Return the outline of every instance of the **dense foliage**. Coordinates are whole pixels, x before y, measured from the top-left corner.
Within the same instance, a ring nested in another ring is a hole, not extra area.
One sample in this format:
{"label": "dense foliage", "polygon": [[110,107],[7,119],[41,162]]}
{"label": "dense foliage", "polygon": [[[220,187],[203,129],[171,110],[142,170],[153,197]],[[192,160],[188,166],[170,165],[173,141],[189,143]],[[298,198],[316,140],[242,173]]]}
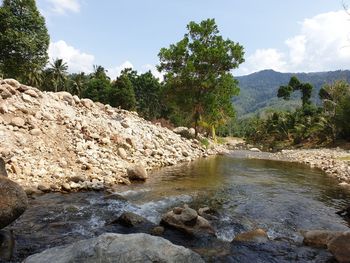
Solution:
{"label": "dense foliage", "polygon": [[6,78],[15,78],[21,81],[29,81],[35,84],[37,76],[46,64],[48,59],[47,51],[49,44],[49,36],[45,24],[45,20],[40,14],[36,6],[35,0],[4,0],[0,10],[0,71]]}
{"label": "dense foliage", "polygon": [[168,48],[162,48],[159,54],[160,62],[158,69],[165,73],[165,81],[169,95],[173,101],[173,107],[180,108],[183,115],[189,116],[187,125],[193,124],[197,134],[199,125],[202,123],[211,127],[213,135],[215,135],[215,128],[225,121],[225,118],[234,117],[234,112],[231,100],[233,96],[238,94],[238,83],[233,77],[230,71],[238,66],[244,61],[243,56],[244,54],[242,46],[228,39],[224,39],[219,35],[219,31],[214,19],[208,19],[198,23],[190,22],[187,27],[188,31],[180,41],[172,45]]}
{"label": "dense foliage", "polygon": [[301,83],[294,75],[287,85],[279,88],[277,96],[285,99],[289,99],[292,92],[296,90],[300,90],[302,94],[301,98],[302,102],[302,106],[293,111],[273,111],[264,118],[254,117],[240,121],[237,131],[240,135],[244,135],[249,140],[255,143],[260,143],[273,148],[285,147],[287,145],[296,145],[300,144],[312,146],[333,143],[337,140],[350,140],[350,107],[350,84],[345,81],[337,81],[323,86],[319,92],[319,97],[322,102],[322,106],[317,106],[310,101],[310,95],[312,91],[312,85],[308,83]]}

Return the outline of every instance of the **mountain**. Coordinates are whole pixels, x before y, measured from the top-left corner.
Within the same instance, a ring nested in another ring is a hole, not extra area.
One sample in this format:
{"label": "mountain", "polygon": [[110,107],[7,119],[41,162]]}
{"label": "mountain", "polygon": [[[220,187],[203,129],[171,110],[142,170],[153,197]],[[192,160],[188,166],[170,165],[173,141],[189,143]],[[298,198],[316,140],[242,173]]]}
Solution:
{"label": "mountain", "polygon": [[243,117],[248,117],[254,114],[261,114],[272,109],[282,109],[286,110],[293,109],[301,105],[300,102],[300,94],[293,94],[291,100],[287,101],[277,98],[277,91],[280,86],[288,84],[289,81],[292,76],[296,76],[301,82],[310,82],[314,87],[312,95],[313,102],[320,103],[318,93],[322,86],[328,83],[331,83],[337,80],[345,80],[350,82],[350,70],[342,70],[325,72],[305,73],[283,73],[270,70],[263,70],[249,75],[237,77],[235,78],[239,81],[240,95],[234,98],[233,101],[238,117],[245,118]]}

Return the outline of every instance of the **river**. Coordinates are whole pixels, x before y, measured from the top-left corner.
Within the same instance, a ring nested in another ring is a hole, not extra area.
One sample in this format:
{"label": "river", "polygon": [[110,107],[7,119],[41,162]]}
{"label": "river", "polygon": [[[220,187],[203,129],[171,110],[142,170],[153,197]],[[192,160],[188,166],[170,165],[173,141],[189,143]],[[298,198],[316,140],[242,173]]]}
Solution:
{"label": "river", "polygon": [[[151,223],[158,224],[162,214],[175,206],[187,204],[196,209],[207,206],[213,209],[217,218],[212,222],[217,234],[217,238],[190,238],[173,230],[165,232],[164,237],[175,243],[188,247],[199,253],[208,262],[331,262],[331,256],[326,250],[309,248],[302,245],[301,231],[315,229],[340,230],[349,230],[349,223],[334,213],[350,203],[350,192],[338,186],[337,182],[319,170],[292,163],[263,160],[247,159],[244,154],[239,152],[231,155],[213,157],[199,160],[188,164],[165,168],[152,172],[147,182],[128,186],[118,186],[115,191],[124,198],[106,199],[106,194],[102,192],[85,192],[65,194],[53,193],[38,196],[30,200],[30,207],[21,218],[8,228],[13,229],[17,240],[15,262],[21,261],[29,255],[57,245],[68,244],[78,240],[93,237],[105,232],[131,233],[140,231],[147,232],[147,228],[127,228],[109,223],[116,219],[123,211],[131,211],[148,219]],[[237,234],[257,228],[265,229],[271,241],[264,243],[250,243],[230,242]]]}

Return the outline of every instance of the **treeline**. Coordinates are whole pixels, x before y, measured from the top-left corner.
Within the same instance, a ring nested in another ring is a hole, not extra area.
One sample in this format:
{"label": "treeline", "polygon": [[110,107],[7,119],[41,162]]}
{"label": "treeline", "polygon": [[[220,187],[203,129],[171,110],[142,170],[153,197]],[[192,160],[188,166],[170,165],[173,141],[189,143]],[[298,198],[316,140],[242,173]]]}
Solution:
{"label": "treeline", "polygon": [[334,144],[338,140],[350,140],[350,85],[348,82],[341,80],[323,86],[319,92],[319,97],[323,104],[318,106],[311,101],[312,85],[308,83],[301,83],[296,77],[292,77],[287,85],[279,88],[277,96],[286,100],[289,100],[293,92],[298,91],[301,93],[301,102],[302,106],[294,111],[279,111],[271,112],[266,118],[260,118],[256,116],[248,119],[240,120],[236,126],[237,135],[245,136],[250,142],[262,144],[271,148],[282,148],[289,145],[298,145],[309,146]]}
{"label": "treeline", "polygon": [[80,97],[89,98],[95,101],[110,105],[114,107],[119,107],[126,110],[137,111],[143,117],[150,120],[159,119],[167,115],[164,97],[164,85],[149,71],[139,75],[136,70],[129,69],[124,69],[121,73],[115,80],[111,80],[106,71],[102,66],[94,66],[93,72],[88,74],[84,72],[69,74],[67,64],[61,59],[57,59],[52,63],[50,63],[49,67],[35,74],[31,74],[25,83],[39,88],[44,91],[66,91],[72,94]]}

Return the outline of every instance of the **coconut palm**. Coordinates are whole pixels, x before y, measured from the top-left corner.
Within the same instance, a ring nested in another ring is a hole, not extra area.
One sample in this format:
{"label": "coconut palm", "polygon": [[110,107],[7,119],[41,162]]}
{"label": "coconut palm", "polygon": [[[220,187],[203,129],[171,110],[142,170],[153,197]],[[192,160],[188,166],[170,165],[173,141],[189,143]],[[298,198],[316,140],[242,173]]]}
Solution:
{"label": "coconut palm", "polygon": [[43,83],[43,79],[42,70],[35,68],[33,70],[29,71],[27,75],[25,76],[25,80],[27,84],[34,87],[41,88],[41,87]]}
{"label": "coconut palm", "polygon": [[87,76],[86,76],[84,72],[82,72],[78,74],[73,74],[71,77],[71,86],[69,91],[73,94],[75,94],[79,96],[80,97],[84,88],[84,86],[86,83]]}
{"label": "coconut palm", "polygon": [[63,60],[61,59],[57,59],[52,62],[54,63],[50,63],[50,67],[48,69],[49,75],[51,79],[52,83],[54,87],[54,91],[56,92],[61,90],[65,90],[65,85],[67,77],[67,70],[68,68],[67,63],[63,62]]}

